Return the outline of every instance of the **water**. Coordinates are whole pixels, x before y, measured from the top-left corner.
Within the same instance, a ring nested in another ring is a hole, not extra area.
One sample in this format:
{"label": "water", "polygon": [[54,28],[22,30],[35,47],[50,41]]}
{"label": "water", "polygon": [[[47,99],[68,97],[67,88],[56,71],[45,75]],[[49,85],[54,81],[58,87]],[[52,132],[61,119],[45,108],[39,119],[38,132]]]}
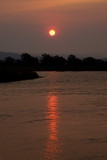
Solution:
{"label": "water", "polygon": [[8,83],[0,84],[0,160],[107,160],[107,93],[107,72],[38,72],[39,75],[43,77],[39,79]]}

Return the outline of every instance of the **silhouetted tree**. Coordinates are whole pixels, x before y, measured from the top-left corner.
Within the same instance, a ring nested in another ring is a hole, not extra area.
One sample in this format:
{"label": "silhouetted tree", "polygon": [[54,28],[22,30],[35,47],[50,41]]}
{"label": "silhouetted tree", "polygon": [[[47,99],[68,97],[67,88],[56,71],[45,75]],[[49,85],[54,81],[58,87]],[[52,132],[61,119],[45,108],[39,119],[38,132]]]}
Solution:
{"label": "silhouetted tree", "polygon": [[41,64],[43,66],[52,66],[53,62],[53,57],[51,55],[44,53],[43,55],[42,53]]}
{"label": "silhouetted tree", "polygon": [[83,61],[84,69],[87,70],[94,70],[98,68],[96,68],[97,66],[97,60],[95,58],[91,57],[86,57],[88,58],[84,58]]}
{"label": "silhouetted tree", "polygon": [[56,70],[65,70],[65,68],[64,68],[66,64],[66,59],[62,57],[56,55],[56,56],[53,57],[53,61],[54,67]]}
{"label": "silhouetted tree", "polygon": [[67,60],[67,64],[68,70],[81,70],[82,66],[82,62],[79,58],[75,58],[77,57],[73,55],[70,55]]}
{"label": "silhouetted tree", "polygon": [[33,57],[27,53],[23,53],[21,56],[22,62],[24,65],[29,66],[37,66],[39,63],[38,59],[34,57]]}
{"label": "silhouetted tree", "polygon": [[6,57],[4,62],[5,62],[6,65],[13,65],[15,62],[14,58],[10,57]]}
{"label": "silhouetted tree", "polygon": [[83,59],[84,63],[91,65],[95,65],[97,61],[95,58],[92,57],[88,57]]}
{"label": "silhouetted tree", "polygon": [[98,59],[92,58],[94,57],[89,57],[85,58],[82,60],[78,58],[74,55],[72,55],[72,54],[68,56],[67,61],[64,57],[56,55],[54,56],[50,55],[46,53],[42,54],[41,60],[39,61],[38,62],[38,58],[34,57],[27,53],[23,53],[21,56],[21,60],[14,60],[14,58],[10,57],[6,57],[4,61],[2,60],[0,60],[0,72],[2,72],[3,74],[4,71],[9,72],[7,71],[11,72],[15,71],[20,72],[21,70],[26,71],[43,70],[54,70],[58,71],[59,69],[61,71],[66,70],[77,71],[92,70],[97,71],[99,70],[104,71],[106,70],[107,72],[107,60]]}
{"label": "silhouetted tree", "polygon": [[74,55],[69,55],[68,57],[68,61],[72,61],[76,59],[76,56]]}
{"label": "silhouetted tree", "polygon": [[28,54],[28,53],[24,53],[21,55],[21,59],[24,65],[31,65],[32,58],[33,57]]}
{"label": "silhouetted tree", "polygon": [[57,56],[52,56],[48,54],[44,53],[46,54],[42,54],[41,62],[41,66],[45,68],[43,69],[52,70],[63,70],[65,65],[66,61],[63,57],[60,57],[56,55]]}

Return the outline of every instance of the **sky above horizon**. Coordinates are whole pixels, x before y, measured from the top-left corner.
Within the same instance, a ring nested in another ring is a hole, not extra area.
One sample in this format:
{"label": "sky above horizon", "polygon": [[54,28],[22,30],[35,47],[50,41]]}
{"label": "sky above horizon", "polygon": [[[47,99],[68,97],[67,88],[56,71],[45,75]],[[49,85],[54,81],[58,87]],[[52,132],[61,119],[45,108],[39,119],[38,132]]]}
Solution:
{"label": "sky above horizon", "polygon": [[[37,55],[44,53],[54,54],[65,55],[73,54],[82,57],[90,56],[102,58],[107,56],[107,0],[49,0],[0,0],[0,51],[4,51],[22,53],[26,52],[31,53]],[[56,30],[56,36],[52,37],[49,36],[48,32],[51,28]]]}

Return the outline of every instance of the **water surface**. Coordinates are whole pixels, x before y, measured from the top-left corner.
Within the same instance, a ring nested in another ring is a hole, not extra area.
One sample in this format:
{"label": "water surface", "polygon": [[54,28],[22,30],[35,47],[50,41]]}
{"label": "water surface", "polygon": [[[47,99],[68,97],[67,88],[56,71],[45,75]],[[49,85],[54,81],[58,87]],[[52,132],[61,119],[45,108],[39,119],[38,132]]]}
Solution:
{"label": "water surface", "polygon": [[106,160],[107,158],[107,92],[107,72],[38,72],[39,75],[43,77],[39,79],[16,82],[6,83],[0,84],[0,156],[1,160],[58,160]]}

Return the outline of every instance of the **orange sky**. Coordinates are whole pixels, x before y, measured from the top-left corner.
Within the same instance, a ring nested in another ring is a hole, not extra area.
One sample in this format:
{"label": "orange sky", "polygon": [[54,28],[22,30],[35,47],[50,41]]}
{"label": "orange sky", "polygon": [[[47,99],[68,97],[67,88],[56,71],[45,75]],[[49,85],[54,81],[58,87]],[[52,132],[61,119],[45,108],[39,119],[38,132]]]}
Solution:
{"label": "orange sky", "polygon": [[[75,54],[92,54],[101,56],[105,56],[107,52],[106,42],[107,40],[107,34],[106,30],[107,26],[107,1],[103,0],[62,0],[4,0],[0,0],[0,33],[1,37],[0,43],[2,44],[0,50],[7,51],[20,52],[24,52],[41,53],[43,52],[64,54],[65,52],[69,53],[73,52]],[[48,30],[52,27],[56,29],[56,37],[52,42],[47,34]],[[10,36],[12,39],[10,42]]]}
{"label": "orange sky", "polygon": [[65,6],[71,5],[69,6],[76,4],[76,5],[80,4],[78,5],[85,4],[90,4],[88,5],[92,4],[105,3],[105,0],[93,0],[95,1],[91,0],[71,0],[73,1],[69,0],[53,0],[55,1],[49,0],[20,0],[22,1],[14,0],[1,0],[0,3],[0,13],[9,13],[7,14],[12,13],[23,12],[37,10],[49,9],[50,8],[62,6],[67,7]]}

